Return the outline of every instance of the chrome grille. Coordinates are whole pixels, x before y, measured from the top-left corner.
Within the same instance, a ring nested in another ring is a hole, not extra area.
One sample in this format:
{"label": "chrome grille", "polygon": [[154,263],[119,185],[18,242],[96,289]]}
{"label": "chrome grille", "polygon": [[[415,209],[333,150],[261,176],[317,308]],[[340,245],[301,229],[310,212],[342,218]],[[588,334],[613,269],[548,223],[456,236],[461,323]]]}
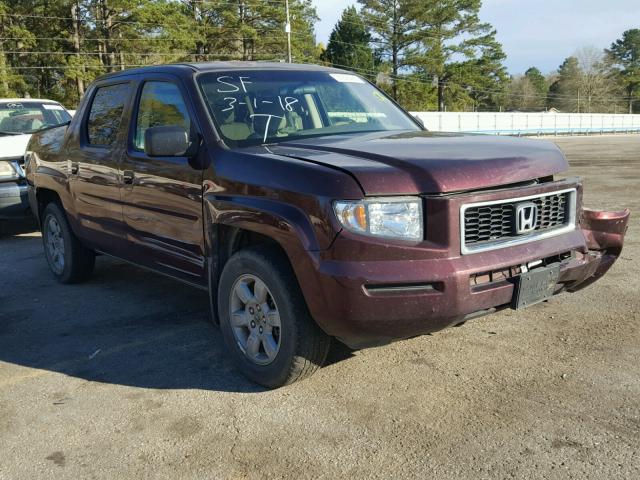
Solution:
{"label": "chrome grille", "polygon": [[[463,220],[462,231],[463,253],[491,249],[494,245],[501,246],[506,243],[520,243],[534,239],[539,236],[572,226],[574,221],[575,203],[575,189],[559,192],[536,196],[464,205],[461,211]],[[525,234],[518,234],[515,229],[517,205],[523,202],[529,202],[535,204],[537,208],[536,225],[532,231]]]}
{"label": "chrome grille", "polygon": [[560,226],[565,224],[567,216],[568,197],[569,193],[562,193],[564,194],[552,195],[532,200],[538,207],[537,225],[536,230],[543,230]]}

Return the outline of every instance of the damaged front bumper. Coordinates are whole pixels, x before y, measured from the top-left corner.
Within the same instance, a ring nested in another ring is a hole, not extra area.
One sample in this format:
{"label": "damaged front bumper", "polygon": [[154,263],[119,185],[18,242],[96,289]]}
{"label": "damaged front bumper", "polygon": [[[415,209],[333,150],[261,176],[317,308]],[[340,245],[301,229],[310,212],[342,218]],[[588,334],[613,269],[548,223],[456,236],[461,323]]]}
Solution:
{"label": "damaged front bumper", "polygon": [[576,256],[569,263],[561,280],[567,290],[573,292],[580,290],[590,285],[599,279],[610,269],[621,253],[628,224],[630,213],[629,209],[613,212],[583,209],[580,221],[580,227],[586,241],[587,253],[577,252]]}
{"label": "damaged front bumper", "polygon": [[[419,258],[421,250],[412,250],[398,246],[386,251],[387,261],[370,260],[346,261],[336,258],[324,259],[318,263],[313,280],[316,292],[323,292],[323,301],[320,305],[308,301],[312,315],[325,331],[353,347],[359,348],[387,343],[395,340],[433,332],[513,305],[515,286],[514,278],[521,273],[520,266],[543,261],[542,265],[559,265],[559,275],[555,293],[574,292],[586,287],[601,278],[620,255],[629,218],[629,210],[609,212],[580,209],[576,229],[556,237],[497,250],[462,256],[443,252],[439,258]],[[363,241],[343,234],[336,241],[333,249],[352,255],[359,251],[353,246]]]}

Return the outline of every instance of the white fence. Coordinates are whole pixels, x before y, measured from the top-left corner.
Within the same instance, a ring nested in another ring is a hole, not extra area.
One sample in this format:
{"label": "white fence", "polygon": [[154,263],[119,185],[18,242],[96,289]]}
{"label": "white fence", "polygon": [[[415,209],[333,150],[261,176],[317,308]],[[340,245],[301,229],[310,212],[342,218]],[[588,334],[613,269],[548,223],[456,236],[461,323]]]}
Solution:
{"label": "white fence", "polygon": [[509,113],[487,112],[413,112],[425,125],[430,131],[468,132],[504,135],[544,135],[567,134],[612,133],[640,133],[640,114],[593,114],[543,113]]}

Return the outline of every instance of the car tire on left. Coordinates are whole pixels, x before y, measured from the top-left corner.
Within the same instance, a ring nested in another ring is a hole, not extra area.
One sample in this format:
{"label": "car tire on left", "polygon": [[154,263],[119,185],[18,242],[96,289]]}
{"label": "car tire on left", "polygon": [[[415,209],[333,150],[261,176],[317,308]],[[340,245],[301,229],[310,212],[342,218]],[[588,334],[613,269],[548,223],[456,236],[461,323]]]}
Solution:
{"label": "car tire on left", "polygon": [[71,229],[65,214],[58,204],[49,202],[44,211],[42,217],[42,235],[46,259],[52,273],[58,282],[66,284],[78,283],[87,279],[93,271],[95,263],[95,252],[85,247],[75,235]]}

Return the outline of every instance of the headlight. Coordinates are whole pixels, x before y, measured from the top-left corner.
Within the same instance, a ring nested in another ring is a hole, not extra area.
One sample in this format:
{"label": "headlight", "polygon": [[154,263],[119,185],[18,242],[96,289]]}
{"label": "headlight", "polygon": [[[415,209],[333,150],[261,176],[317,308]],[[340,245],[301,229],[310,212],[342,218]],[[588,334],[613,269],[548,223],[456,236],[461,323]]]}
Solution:
{"label": "headlight", "polygon": [[334,201],[334,208],[335,213],[341,224],[348,230],[353,232],[377,237],[418,241],[423,239],[423,228],[422,199],[413,197],[388,197],[386,198],[368,199],[357,201]]}
{"label": "headlight", "polygon": [[0,160],[0,181],[14,180],[18,180],[20,177],[14,165],[11,161],[4,160]]}

